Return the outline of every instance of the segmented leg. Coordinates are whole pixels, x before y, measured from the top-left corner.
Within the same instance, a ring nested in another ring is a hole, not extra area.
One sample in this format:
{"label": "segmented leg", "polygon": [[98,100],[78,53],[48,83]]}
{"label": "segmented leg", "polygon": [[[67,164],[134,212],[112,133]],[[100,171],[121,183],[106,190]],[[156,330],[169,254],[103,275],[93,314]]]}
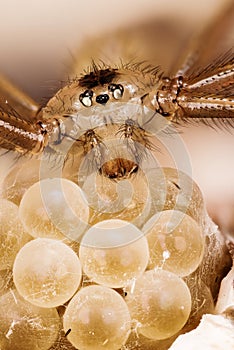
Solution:
{"label": "segmented leg", "polygon": [[234,18],[234,4],[231,0],[225,7],[222,3],[221,9],[216,18],[212,18],[209,25],[191,40],[179,59],[174,62],[170,72],[171,76],[180,76],[188,77],[194,74],[201,67],[207,66],[207,64],[213,61],[218,57],[229,50],[234,44],[234,34],[233,30]]}
{"label": "segmented leg", "polygon": [[31,122],[35,119],[37,115],[39,110],[39,106],[36,102],[6,79],[6,78],[0,75],[0,109],[6,113],[20,116],[21,119],[27,120]]}
{"label": "segmented leg", "polygon": [[156,109],[163,115],[173,122],[183,125],[189,122],[203,123],[207,125],[229,127],[234,125],[234,37],[233,33],[234,17],[234,3],[230,2],[228,6],[210,24],[195,40],[193,40],[186,53],[179,62],[179,66],[175,65],[173,69],[174,79],[164,79],[161,86],[155,95]]}
{"label": "segmented leg", "polygon": [[40,122],[37,122],[37,118],[39,107],[32,99],[10,83],[9,81],[2,77],[0,77],[0,146],[9,150],[17,151],[20,153],[29,153],[36,154],[41,152],[45,147],[47,140],[47,133]]}

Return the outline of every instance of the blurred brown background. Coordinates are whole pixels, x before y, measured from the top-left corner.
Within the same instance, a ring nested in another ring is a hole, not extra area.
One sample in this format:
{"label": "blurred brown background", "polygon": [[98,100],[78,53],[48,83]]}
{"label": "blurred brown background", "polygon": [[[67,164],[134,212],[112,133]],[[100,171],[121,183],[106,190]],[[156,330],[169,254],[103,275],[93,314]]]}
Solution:
{"label": "blurred brown background", "polygon": [[[30,0],[10,0],[1,2],[0,27],[0,71],[13,81],[39,102],[43,102],[48,97],[60,86],[59,81],[68,78],[70,65],[79,52],[78,61],[81,67],[85,59],[84,51],[89,47],[89,43],[93,38],[101,36],[100,47],[105,45],[105,37],[110,38],[111,32],[122,28],[134,34],[134,28],[143,25],[147,27],[147,23],[155,23],[155,49],[159,61],[154,64],[161,64],[164,70],[184,46],[186,37],[190,36],[207,23],[230,0],[206,0],[202,1],[172,0],[120,0],[116,1],[106,0],[90,1],[78,0]],[[234,154],[234,138],[232,132],[215,131],[202,126],[185,128],[182,137],[184,139],[192,165],[192,174],[204,193],[209,210],[217,218],[224,221],[233,220],[234,208]],[[145,59],[149,59],[150,51],[146,53]],[[114,51],[113,55],[119,54]]]}

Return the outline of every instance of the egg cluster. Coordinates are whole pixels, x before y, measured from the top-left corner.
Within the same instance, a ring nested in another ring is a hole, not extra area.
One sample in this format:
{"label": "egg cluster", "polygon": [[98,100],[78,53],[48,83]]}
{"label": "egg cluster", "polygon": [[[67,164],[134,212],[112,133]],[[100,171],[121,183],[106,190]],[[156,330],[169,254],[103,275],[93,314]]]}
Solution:
{"label": "egg cluster", "polygon": [[[30,160],[27,165],[32,164],[31,171],[28,177],[21,168],[14,168],[2,184],[0,204],[0,346],[2,350],[39,350],[55,349],[104,350],[133,349],[137,338],[142,345],[138,349],[154,349],[157,343],[162,350],[165,342],[169,342],[191,325],[191,319],[197,322],[203,313],[213,311],[213,300],[209,287],[196,276],[196,271],[206,255],[206,245],[203,227],[204,209],[203,201],[199,188],[188,176],[171,168],[157,169],[146,177],[137,174],[126,183],[116,183],[108,179],[101,179],[97,174],[94,193],[93,182],[87,183],[81,188],[76,183],[64,178],[39,179],[38,172],[39,163]],[[199,297],[194,291],[194,282],[201,286]]]}

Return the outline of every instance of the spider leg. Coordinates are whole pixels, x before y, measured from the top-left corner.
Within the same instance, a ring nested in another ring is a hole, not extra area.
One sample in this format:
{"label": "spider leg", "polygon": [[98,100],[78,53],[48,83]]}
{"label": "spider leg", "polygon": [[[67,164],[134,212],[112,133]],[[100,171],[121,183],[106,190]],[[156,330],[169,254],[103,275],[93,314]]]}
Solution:
{"label": "spider leg", "polygon": [[55,121],[49,121],[46,123],[40,122],[40,109],[36,102],[12,84],[6,79],[1,76],[0,79],[0,147],[10,150],[16,151],[22,154],[30,153],[35,154],[41,153],[47,144],[48,137],[48,133],[53,131],[55,125]]}
{"label": "spider leg", "polygon": [[11,150],[17,151],[20,153],[30,153],[34,154],[39,153],[44,147],[45,139],[45,135],[43,130],[39,124],[31,124],[25,120],[21,119],[14,115],[11,115],[0,110],[0,146],[6,149]]}
{"label": "spider leg", "polygon": [[201,118],[202,121],[209,125],[209,122],[213,121],[216,126],[223,126],[225,127],[234,126],[234,51],[232,50],[227,54],[220,58],[219,61],[207,67],[188,82],[186,82],[177,97],[177,103],[183,111],[184,121],[193,119],[194,118]]}
{"label": "spider leg", "polygon": [[[184,125],[188,123],[201,123],[213,127],[222,127],[226,129],[234,126],[234,41],[233,34],[234,12],[234,3],[230,2],[228,7],[217,16],[216,20],[212,22],[202,34],[198,35],[197,40],[193,41],[182,61],[181,67],[174,67],[174,75],[172,79],[163,77],[159,86],[154,93],[154,98],[149,99],[154,102],[156,111],[171,121],[177,124]],[[208,65],[206,61],[212,57]],[[227,36],[230,39],[225,43]],[[218,41],[224,45],[219,46]]]}
{"label": "spider leg", "polygon": [[212,18],[210,24],[201,30],[199,34],[194,36],[188,44],[182,55],[176,59],[172,65],[170,72],[170,76],[178,77],[179,76],[188,77],[192,74],[197,71],[199,67],[204,67],[210,62],[218,57],[223,53],[228,51],[228,49],[234,45],[233,31],[234,15],[234,2],[230,1],[228,4],[222,5],[218,13],[215,18]]}
{"label": "spider leg", "polygon": [[23,119],[32,122],[33,119],[35,119],[39,110],[39,107],[37,103],[27,95],[15,86],[9,81],[4,77],[0,74],[0,107],[5,113],[10,114],[14,114],[19,116]]}
{"label": "spider leg", "polygon": [[173,123],[184,125],[188,123],[201,123],[213,127],[223,127],[227,129],[234,126],[234,57],[231,50],[228,55],[224,55],[220,60],[220,64],[213,64],[209,67],[205,67],[202,74],[202,72],[189,82],[186,78],[180,77],[172,79],[166,78],[162,79],[160,88],[154,92],[150,98],[154,103],[156,111]]}

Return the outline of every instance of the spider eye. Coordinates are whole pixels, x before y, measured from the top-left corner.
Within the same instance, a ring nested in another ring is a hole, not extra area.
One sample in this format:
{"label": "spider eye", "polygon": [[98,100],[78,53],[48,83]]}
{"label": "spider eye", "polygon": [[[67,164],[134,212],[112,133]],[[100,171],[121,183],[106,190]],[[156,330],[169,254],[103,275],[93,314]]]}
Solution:
{"label": "spider eye", "polygon": [[92,105],[92,101],[93,91],[91,90],[86,90],[84,93],[80,94],[79,99],[82,104],[86,107],[90,107]]}
{"label": "spider eye", "polygon": [[100,94],[102,95],[98,95],[96,98],[96,102],[100,104],[106,104],[109,99],[109,96],[106,94]]}
{"label": "spider eye", "polygon": [[119,99],[123,96],[124,88],[121,84],[111,84],[108,86],[108,90],[113,93],[112,94],[114,98],[115,99]]}

